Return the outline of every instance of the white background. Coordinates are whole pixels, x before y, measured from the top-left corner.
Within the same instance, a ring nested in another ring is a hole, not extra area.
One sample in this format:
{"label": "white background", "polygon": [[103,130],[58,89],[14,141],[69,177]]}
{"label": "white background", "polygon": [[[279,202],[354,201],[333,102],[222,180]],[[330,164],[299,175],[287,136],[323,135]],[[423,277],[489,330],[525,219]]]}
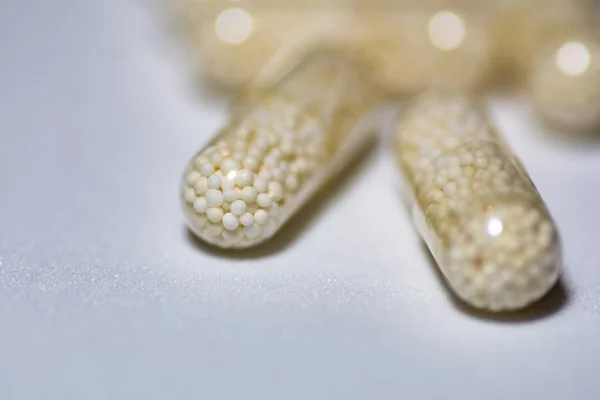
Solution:
{"label": "white background", "polygon": [[196,89],[190,69],[155,4],[140,0],[3,0],[0,15],[0,398],[5,399],[442,399],[506,399],[511,398],[598,399],[600,343],[600,267],[598,227],[600,220],[600,143],[568,141],[552,135],[535,121],[525,101],[502,95],[494,101],[494,116],[529,170],[556,219],[564,241],[565,271],[561,286],[543,302],[524,313],[496,319],[464,309],[451,298],[416,235],[396,192],[397,175],[392,155],[383,144],[282,232],[280,239],[251,255],[229,257],[201,247],[187,235],[178,202],[178,178],[189,157],[206,142],[224,120],[225,104]]}

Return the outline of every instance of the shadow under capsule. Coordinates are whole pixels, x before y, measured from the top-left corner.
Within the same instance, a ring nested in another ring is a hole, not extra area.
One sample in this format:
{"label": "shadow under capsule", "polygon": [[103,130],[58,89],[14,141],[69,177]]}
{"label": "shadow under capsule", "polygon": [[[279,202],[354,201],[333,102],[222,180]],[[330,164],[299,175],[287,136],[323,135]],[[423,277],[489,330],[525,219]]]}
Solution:
{"label": "shadow under capsule", "polygon": [[208,244],[198,238],[186,226],[184,233],[188,243],[193,246],[214,256],[239,260],[264,258],[280,252],[289,247],[305,233],[310,225],[333,203],[344,193],[355,174],[373,160],[378,137],[374,137],[368,144],[366,149],[355,156],[342,173],[338,173],[326,182],[324,186],[312,197],[277,231],[273,237],[264,242],[252,247],[244,249],[223,249]]}
{"label": "shadow under capsule", "polygon": [[551,121],[548,117],[545,116],[532,105],[530,97],[524,96],[518,99],[518,103],[523,113],[526,113],[526,118],[537,136],[555,145],[582,150],[587,152],[600,150],[600,125],[586,129],[579,129]]}
{"label": "shadow under capsule", "polygon": [[511,311],[506,311],[494,312],[476,308],[468,304],[456,295],[450,286],[425,243],[421,241],[422,250],[427,254],[430,264],[433,269],[438,280],[448,294],[455,308],[471,316],[479,319],[502,322],[515,323],[539,320],[553,315],[561,310],[568,304],[570,295],[569,290],[562,276],[558,280],[554,286],[545,296],[523,309]]}
{"label": "shadow under capsule", "polygon": [[227,85],[224,83],[219,83],[218,80],[206,76],[201,72],[196,74],[201,76],[195,79],[195,87],[199,93],[212,99],[215,99],[221,101],[226,101],[230,102],[244,92],[245,85],[240,84],[241,88],[233,84]]}
{"label": "shadow under capsule", "polygon": [[587,130],[578,130],[563,126],[553,123],[546,118],[536,113],[539,125],[543,130],[548,139],[551,140],[557,144],[580,149],[587,151],[596,151],[600,150],[600,127],[596,128],[591,128]]}

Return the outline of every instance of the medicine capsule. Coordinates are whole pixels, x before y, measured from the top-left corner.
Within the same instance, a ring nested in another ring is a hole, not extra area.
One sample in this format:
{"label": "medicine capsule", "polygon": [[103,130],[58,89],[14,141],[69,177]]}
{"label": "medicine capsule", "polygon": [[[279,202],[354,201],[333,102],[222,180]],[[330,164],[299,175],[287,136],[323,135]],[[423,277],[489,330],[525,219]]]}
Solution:
{"label": "medicine capsule", "polygon": [[507,0],[493,4],[493,11],[497,16],[496,22],[493,24],[497,43],[498,61],[504,64],[507,69],[519,78],[526,78],[540,49],[549,41],[553,41],[579,30],[590,27],[596,24],[596,14],[593,1],[587,0]]}
{"label": "medicine capsule", "polygon": [[378,101],[378,94],[351,61],[332,53],[319,52],[309,56],[296,67],[285,75],[267,92],[256,91],[245,97],[246,103],[237,106],[229,122],[204,149],[195,155],[185,170],[182,186],[183,207],[191,230],[203,241],[220,248],[248,248],[271,238],[311,196],[350,162],[373,138],[374,109]]}
{"label": "medicine capsule", "polygon": [[233,4],[224,1],[190,2],[180,8],[184,18],[192,56],[201,68],[204,77],[218,87],[236,89],[252,81],[268,62],[270,71],[276,70],[289,54],[316,46],[329,45],[350,52],[367,63],[380,86],[394,93],[412,93],[432,86],[475,87],[487,83],[491,68],[492,43],[490,33],[477,7],[463,5],[464,0],[412,0],[399,3],[368,0],[352,2],[345,0],[328,1],[304,0],[281,5],[276,2],[246,1]]}
{"label": "medicine capsule", "polygon": [[353,30],[362,29],[362,32],[354,33],[357,51],[371,67],[373,75],[382,86],[393,93],[414,93],[433,87],[474,89],[489,83],[492,73],[493,42],[491,32],[486,26],[483,14],[466,7],[459,7],[459,1],[452,1],[441,4],[434,2],[396,9],[367,10],[359,16]]}
{"label": "medicine capsule", "polygon": [[538,60],[531,72],[529,86],[529,93],[533,107],[541,116],[546,121],[568,131],[595,132],[600,126],[600,35],[583,32],[579,34],[568,35],[551,45]]}
{"label": "medicine capsule", "polygon": [[396,153],[407,184],[407,194],[416,228],[427,245],[452,289],[460,298],[474,307],[496,311],[519,309],[540,298],[549,291],[558,279],[561,260],[560,243],[554,223],[541,197],[518,160],[470,99],[453,94],[439,93],[427,93],[418,98],[394,127]]}
{"label": "medicine capsule", "polygon": [[179,11],[193,61],[201,69],[203,76],[217,87],[229,89],[238,89],[250,83],[267,63],[274,64],[285,59],[281,54],[292,53],[298,49],[304,49],[319,45],[341,34],[346,27],[344,17],[337,8],[322,7],[318,1],[313,4],[299,4],[295,7],[282,6],[275,1],[271,4],[260,1],[229,2],[212,0],[201,2],[188,1],[178,5]]}

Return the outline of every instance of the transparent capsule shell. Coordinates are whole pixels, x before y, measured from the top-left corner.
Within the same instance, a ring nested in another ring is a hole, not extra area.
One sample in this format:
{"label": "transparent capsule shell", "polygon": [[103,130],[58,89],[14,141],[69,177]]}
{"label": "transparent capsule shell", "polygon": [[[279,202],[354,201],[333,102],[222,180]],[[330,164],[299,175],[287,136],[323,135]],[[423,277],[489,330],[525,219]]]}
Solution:
{"label": "transparent capsule shell", "polygon": [[395,126],[396,151],[407,186],[407,198],[417,230],[427,245],[451,288],[458,297],[474,307],[495,311],[520,309],[540,298],[553,287],[559,276],[561,260],[560,242],[555,225],[540,195],[525,170],[504,141],[489,124],[484,114],[469,99],[451,94],[429,93],[420,97]]}
{"label": "transparent capsule shell", "polygon": [[270,90],[252,90],[234,108],[229,122],[208,145],[196,154],[185,169],[182,185],[183,207],[191,230],[201,239],[209,244],[223,248],[247,248],[258,244],[272,237],[304,203],[349,164],[373,139],[376,106],[378,102],[378,94],[360,72],[360,68],[351,61],[334,53],[318,52],[311,55],[282,77]]}
{"label": "transparent capsule shell", "polygon": [[305,1],[292,6],[276,1],[254,0],[235,2],[214,0],[210,1],[179,1],[178,8],[179,20],[183,26],[191,57],[204,78],[215,87],[237,90],[252,82],[255,77],[267,63],[276,64],[281,58],[281,54],[291,53],[325,45],[333,42],[339,37],[343,36],[347,27],[345,14],[350,7],[341,5],[337,7],[335,3],[325,5],[318,1]]}

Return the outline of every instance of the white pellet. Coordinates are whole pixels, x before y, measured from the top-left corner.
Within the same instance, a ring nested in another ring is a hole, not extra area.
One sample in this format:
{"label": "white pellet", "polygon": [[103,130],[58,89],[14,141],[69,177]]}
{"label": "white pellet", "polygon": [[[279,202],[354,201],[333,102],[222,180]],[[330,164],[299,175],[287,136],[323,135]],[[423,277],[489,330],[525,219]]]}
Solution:
{"label": "white pellet", "polygon": [[343,166],[351,161],[355,153],[365,148],[375,130],[370,126],[365,130],[352,128],[367,119],[379,99],[379,93],[351,63],[337,61],[337,56],[323,53],[316,57],[310,57],[285,79],[266,92],[250,91],[244,101],[234,104],[232,119],[211,144],[195,155],[186,170],[183,185],[184,208],[191,229],[199,238],[212,245],[224,248],[244,248],[256,245],[272,237],[314,192],[322,188],[325,181],[334,177],[339,165]]}
{"label": "white pellet", "polygon": [[235,230],[239,226],[239,222],[235,215],[231,213],[226,213],[223,217],[222,221],[225,228],[225,229],[230,230]]}

